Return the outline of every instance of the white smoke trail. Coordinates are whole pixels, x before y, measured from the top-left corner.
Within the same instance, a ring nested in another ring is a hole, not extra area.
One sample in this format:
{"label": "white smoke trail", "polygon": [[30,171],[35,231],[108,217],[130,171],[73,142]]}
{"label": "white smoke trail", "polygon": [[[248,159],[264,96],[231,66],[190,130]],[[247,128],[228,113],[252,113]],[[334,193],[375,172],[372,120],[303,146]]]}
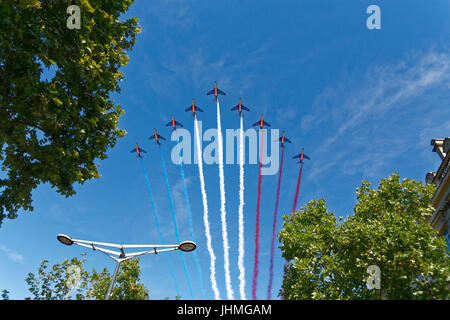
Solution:
{"label": "white smoke trail", "polygon": [[240,122],[240,158],[239,162],[240,166],[240,178],[239,201],[240,201],[239,206],[239,250],[238,265],[240,272],[239,278],[240,282],[240,295],[242,300],[246,300],[245,291],[245,277],[244,254],[244,219],[243,215],[244,197],[244,146],[243,121],[243,117],[241,117]]}
{"label": "white smoke trail", "polygon": [[221,204],[221,214],[222,234],[223,238],[224,258],[224,263],[227,297],[229,300],[234,299],[233,295],[233,291],[231,286],[231,282],[229,266],[229,250],[227,228],[226,219],[225,200],[226,202],[225,193],[224,173],[223,160],[223,144],[221,128],[221,123],[220,110],[219,99],[217,99],[217,123],[218,145],[219,167],[220,192]]}
{"label": "white smoke trail", "polygon": [[198,166],[201,189],[203,204],[204,213],[203,217],[204,223],[207,242],[207,248],[209,252],[211,261],[210,271],[211,271],[210,277],[214,294],[216,300],[220,299],[220,294],[217,285],[215,274],[215,262],[216,258],[213,250],[211,242],[211,238],[210,227],[208,217],[208,209],[207,196],[205,188],[204,176],[203,174],[202,153],[197,122],[198,121],[194,118],[195,133],[197,146]]}

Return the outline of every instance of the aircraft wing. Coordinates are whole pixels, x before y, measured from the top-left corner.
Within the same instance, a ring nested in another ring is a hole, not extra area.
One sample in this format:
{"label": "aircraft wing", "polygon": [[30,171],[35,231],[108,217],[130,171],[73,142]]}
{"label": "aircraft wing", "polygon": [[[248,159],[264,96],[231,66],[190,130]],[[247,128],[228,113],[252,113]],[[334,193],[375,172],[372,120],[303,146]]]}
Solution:
{"label": "aircraft wing", "polygon": [[236,106],[232,108],[231,111],[238,110],[239,108],[239,106]]}
{"label": "aircraft wing", "polygon": [[268,126],[272,126],[270,124],[264,121],[263,120],[263,124]]}
{"label": "aircraft wing", "polygon": [[285,141],[289,143],[291,143],[291,141],[287,138],[285,136]]}
{"label": "aircraft wing", "polygon": [[176,121],[175,120],[175,124],[181,127],[182,127],[184,126],[180,123]]}
{"label": "aircraft wing", "polygon": [[134,148],[129,152],[131,153],[136,152],[136,148]]}
{"label": "aircraft wing", "polygon": [[158,138],[163,140],[167,140],[165,138],[158,134]]}
{"label": "aircraft wing", "polygon": [[291,159],[293,159],[300,158],[300,154],[295,156]]}
{"label": "aircraft wing", "polygon": [[185,109],[186,113],[187,111],[191,111],[192,110],[192,106],[189,107]]}
{"label": "aircraft wing", "polygon": [[167,126],[171,126],[172,124],[172,122],[170,122],[165,125]]}
{"label": "aircraft wing", "polygon": [[145,153],[146,153],[148,152],[143,149],[139,148],[139,151]]}
{"label": "aircraft wing", "polygon": [[242,104],[242,109],[248,111],[250,111],[248,108],[243,105]]}
{"label": "aircraft wing", "polygon": [[149,140],[151,140],[155,138],[155,136],[153,135],[149,137]]}
{"label": "aircraft wing", "polygon": [[204,111],[200,108],[198,107],[197,107],[196,106],[196,110],[202,112]]}
{"label": "aircraft wing", "polygon": [[260,121],[258,121],[256,122],[251,126],[256,126],[260,124]]}
{"label": "aircraft wing", "polygon": [[210,91],[206,94],[209,95],[214,94],[214,89]]}
{"label": "aircraft wing", "polygon": [[306,155],[304,155],[305,160],[306,159],[310,159],[310,157]]}
{"label": "aircraft wing", "polygon": [[219,89],[218,88],[218,93],[224,95],[226,95],[224,92]]}

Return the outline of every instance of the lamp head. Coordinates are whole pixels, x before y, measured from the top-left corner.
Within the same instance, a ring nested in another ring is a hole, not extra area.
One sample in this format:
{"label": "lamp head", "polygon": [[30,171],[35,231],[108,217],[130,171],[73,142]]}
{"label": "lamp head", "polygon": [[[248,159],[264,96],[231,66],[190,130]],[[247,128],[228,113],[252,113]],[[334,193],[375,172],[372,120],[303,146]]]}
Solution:
{"label": "lamp head", "polygon": [[57,237],[57,238],[62,244],[67,245],[71,245],[75,242],[68,236],[63,234],[59,234]]}
{"label": "lamp head", "polygon": [[185,241],[179,244],[178,248],[179,249],[184,252],[190,252],[196,249],[196,244],[194,242],[190,241]]}

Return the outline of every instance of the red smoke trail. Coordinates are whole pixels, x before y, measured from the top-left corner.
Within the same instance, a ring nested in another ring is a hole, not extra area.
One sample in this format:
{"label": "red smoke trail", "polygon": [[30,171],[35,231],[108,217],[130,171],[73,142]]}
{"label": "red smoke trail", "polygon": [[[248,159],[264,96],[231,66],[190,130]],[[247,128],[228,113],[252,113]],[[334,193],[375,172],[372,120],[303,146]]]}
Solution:
{"label": "red smoke trail", "polygon": [[275,207],[273,223],[272,236],[271,250],[270,267],[269,281],[268,290],[268,298],[266,299],[270,300],[271,298],[271,293],[273,277],[273,268],[274,248],[274,244],[276,236],[276,224],[278,208],[280,191],[281,179],[283,164],[284,152],[284,148],[282,148],[281,159],[281,161],[279,173],[277,190]]}
{"label": "red smoke trail", "polygon": [[[294,218],[297,205],[297,203],[299,192],[300,185],[302,172],[303,163],[302,161],[300,168],[298,179],[294,201],[292,209],[292,217]],[[289,262],[287,261],[285,261],[285,268],[286,270],[289,266]],[[282,291],[282,300],[284,300],[284,288]]]}
{"label": "red smoke trail", "polygon": [[256,293],[257,280],[258,272],[258,264],[259,242],[259,227],[260,205],[261,187],[262,173],[262,165],[263,143],[263,131],[261,128],[261,134],[260,155],[259,174],[258,185],[257,208],[256,221],[255,244],[254,270],[253,278],[252,291],[252,296],[254,300],[257,300]]}
{"label": "red smoke trail", "polygon": [[293,205],[292,210],[293,217],[295,217],[295,213],[297,205],[297,203],[299,192],[300,185],[302,172],[303,163],[301,163],[298,179],[294,201]]}

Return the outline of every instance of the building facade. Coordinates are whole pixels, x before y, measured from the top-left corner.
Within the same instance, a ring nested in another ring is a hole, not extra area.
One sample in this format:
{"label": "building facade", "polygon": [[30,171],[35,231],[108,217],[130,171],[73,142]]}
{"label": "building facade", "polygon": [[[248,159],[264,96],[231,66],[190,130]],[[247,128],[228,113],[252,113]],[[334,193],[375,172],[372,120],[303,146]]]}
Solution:
{"label": "building facade", "polygon": [[441,164],[436,172],[431,172],[426,175],[426,184],[435,184],[436,190],[431,200],[432,205],[435,209],[434,213],[431,216],[429,221],[435,230],[437,230],[439,234],[444,236],[446,240],[448,249],[450,250],[450,238],[449,234],[450,228],[450,152],[450,138],[436,139],[431,140],[431,144],[433,147],[433,152],[436,152],[442,160]]}

